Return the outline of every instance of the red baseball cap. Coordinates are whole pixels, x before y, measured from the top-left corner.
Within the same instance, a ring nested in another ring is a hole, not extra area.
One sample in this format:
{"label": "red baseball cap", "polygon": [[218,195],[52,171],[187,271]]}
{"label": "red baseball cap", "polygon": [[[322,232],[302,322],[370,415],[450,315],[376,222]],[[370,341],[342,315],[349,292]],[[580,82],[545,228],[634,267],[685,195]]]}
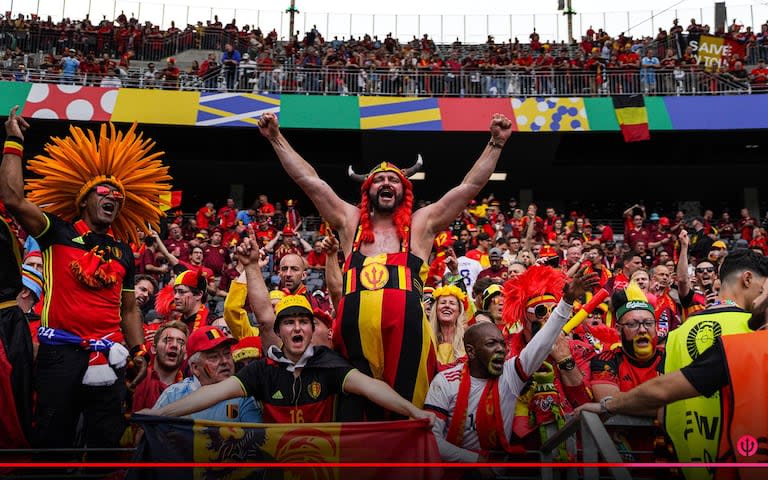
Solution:
{"label": "red baseball cap", "polygon": [[205,326],[197,329],[188,337],[187,355],[191,356],[198,352],[210,350],[228,342],[230,345],[238,343],[236,339],[226,336],[224,332],[217,327],[213,326]]}

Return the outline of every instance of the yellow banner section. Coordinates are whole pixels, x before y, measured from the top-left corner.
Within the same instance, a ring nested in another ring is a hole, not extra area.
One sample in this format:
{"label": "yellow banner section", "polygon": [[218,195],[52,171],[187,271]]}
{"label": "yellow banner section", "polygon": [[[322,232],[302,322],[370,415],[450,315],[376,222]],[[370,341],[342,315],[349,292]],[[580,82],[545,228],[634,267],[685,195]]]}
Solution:
{"label": "yellow banner section", "polygon": [[120,89],[111,119],[114,122],[133,122],[178,125],[195,125],[197,118],[197,112],[200,96],[200,92],[187,92],[135,89],[125,89]]}

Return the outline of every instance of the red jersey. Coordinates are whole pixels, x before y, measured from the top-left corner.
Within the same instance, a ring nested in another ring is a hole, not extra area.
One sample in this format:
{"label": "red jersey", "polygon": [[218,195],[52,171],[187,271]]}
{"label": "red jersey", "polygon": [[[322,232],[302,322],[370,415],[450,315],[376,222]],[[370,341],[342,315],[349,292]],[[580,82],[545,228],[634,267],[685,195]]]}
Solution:
{"label": "red jersey", "polygon": [[320,266],[324,267],[326,263],[327,256],[325,252],[318,254],[313,250],[308,254],[307,259],[307,263],[308,267],[312,268],[313,267]]}
{"label": "red jersey", "polygon": [[229,251],[222,245],[215,246],[211,245],[208,245],[203,248],[203,265],[212,270],[215,275],[219,275],[223,269],[225,264],[229,262]]}
{"label": "red jersey", "polygon": [[237,210],[228,206],[224,206],[218,210],[218,216],[220,220],[220,226],[224,229],[228,229],[232,227],[236,224],[237,220]]}
{"label": "red jersey", "polygon": [[660,365],[662,353],[659,348],[648,361],[642,362],[627,355],[620,349],[613,349],[592,358],[590,364],[592,384],[605,384],[617,386],[621,392],[626,392],[639,385],[661,374]]}
{"label": "red jersey", "polygon": [[208,229],[215,214],[215,209],[210,209],[204,206],[198,210],[196,215],[197,229]]}
{"label": "red jersey", "polygon": [[276,229],[270,227],[265,230],[261,230],[260,228],[255,229],[255,235],[258,241],[260,246],[263,247],[273,239],[276,235]]}
{"label": "red jersey", "polygon": [[[61,329],[84,338],[100,338],[119,331],[121,319],[120,308],[123,291],[134,291],[134,263],[132,251],[127,244],[116,240],[111,234],[99,234],[92,232],[82,220],[72,224],[50,214],[45,214],[47,225],[41,234],[36,238],[42,251],[46,274],[45,279],[45,302],[41,317],[41,326],[49,328]],[[117,280],[110,286],[98,289],[87,286],[79,279],[72,265],[97,247],[103,250],[106,258],[111,260],[111,269]]]}

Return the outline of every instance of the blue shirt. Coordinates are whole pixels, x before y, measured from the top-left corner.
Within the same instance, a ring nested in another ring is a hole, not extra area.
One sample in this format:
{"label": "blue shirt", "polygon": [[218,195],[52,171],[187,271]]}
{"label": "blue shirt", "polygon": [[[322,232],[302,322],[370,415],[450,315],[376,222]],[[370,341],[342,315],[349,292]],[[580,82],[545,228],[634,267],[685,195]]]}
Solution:
{"label": "blue shirt", "polygon": [[[645,79],[654,79],[654,69],[647,66],[654,65],[658,65],[661,63],[657,57],[642,57],[641,62],[641,69],[640,74]],[[643,67],[647,67],[649,68],[642,68]]]}
{"label": "blue shirt", "polygon": [[[262,422],[262,409],[251,396],[236,398],[222,401],[204,410],[187,415],[186,418],[214,421],[260,423]],[[192,376],[168,387],[158,399],[153,408],[160,408],[170,404],[192,393],[201,387],[198,379]]]}
{"label": "blue shirt", "polygon": [[77,71],[80,62],[76,59],[71,57],[65,57],[62,61],[62,70],[64,75],[73,76]]}
{"label": "blue shirt", "polygon": [[237,213],[236,219],[238,222],[242,222],[243,225],[246,226],[251,223],[255,221],[255,215],[253,216],[249,215],[247,210],[242,210]]}

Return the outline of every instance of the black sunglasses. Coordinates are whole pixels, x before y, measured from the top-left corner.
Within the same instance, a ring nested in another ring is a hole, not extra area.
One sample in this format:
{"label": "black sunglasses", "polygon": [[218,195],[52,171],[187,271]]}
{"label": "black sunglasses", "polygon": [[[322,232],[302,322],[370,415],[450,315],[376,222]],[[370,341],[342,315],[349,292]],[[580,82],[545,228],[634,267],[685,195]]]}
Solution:
{"label": "black sunglasses", "polygon": [[698,267],[695,269],[696,273],[705,273],[703,272],[713,273],[715,272],[715,268],[713,267]]}

